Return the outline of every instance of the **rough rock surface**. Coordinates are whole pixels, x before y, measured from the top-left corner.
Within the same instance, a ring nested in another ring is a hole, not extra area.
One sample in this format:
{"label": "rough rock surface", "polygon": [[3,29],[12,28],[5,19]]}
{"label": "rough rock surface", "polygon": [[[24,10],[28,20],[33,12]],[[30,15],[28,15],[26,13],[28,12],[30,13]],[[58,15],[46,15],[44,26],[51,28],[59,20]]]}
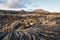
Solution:
{"label": "rough rock surface", "polygon": [[60,13],[51,13],[46,11],[45,13],[42,9],[42,11],[40,14],[39,12],[35,13],[35,11],[33,12],[29,12],[21,10],[23,11],[10,11],[0,10],[0,40],[60,40]]}

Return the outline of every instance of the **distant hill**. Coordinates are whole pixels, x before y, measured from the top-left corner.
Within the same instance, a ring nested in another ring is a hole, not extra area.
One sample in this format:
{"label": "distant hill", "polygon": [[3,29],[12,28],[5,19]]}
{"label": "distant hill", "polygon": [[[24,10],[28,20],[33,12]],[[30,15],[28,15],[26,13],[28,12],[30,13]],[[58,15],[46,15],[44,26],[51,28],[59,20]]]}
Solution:
{"label": "distant hill", "polygon": [[2,12],[6,14],[7,13],[15,14],[15,13],[19,14],[18,13],[26,14],[24,13],[45,13],[43,14],[48,13],[60,13],[58,12],[50,12],[46,10],[40,9],[38,9],[31,11],[19,10],[21,11],[9,10],[4,10],[0,9],[0,14]]}
{"label": "distant hill", "polygon": [[33,10],[32,12],[39,13],[48,13],[50,12],[42,9],[35,9],[37,10]]}

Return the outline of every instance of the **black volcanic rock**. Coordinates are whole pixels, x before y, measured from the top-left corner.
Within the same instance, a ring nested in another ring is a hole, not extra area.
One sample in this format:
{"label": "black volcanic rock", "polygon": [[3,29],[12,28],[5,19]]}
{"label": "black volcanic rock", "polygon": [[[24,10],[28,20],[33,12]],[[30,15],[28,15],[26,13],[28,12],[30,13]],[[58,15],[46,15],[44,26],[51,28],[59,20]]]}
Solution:
{"label": "black volcanic rock", "polygon": [[[59,31],[60,27],[59,29],[60,25],[59,24],[60,20],[59,22],[60,17],[60,13],[57,14],[51,13],[47,11],[40,9],[36,9],[38,10],[35,10],[31,12],[22,10],[20,11],[16,11],[4,10],[0,10],[0,15],[1,13],[0,18],[0,40],[60,40],[60,29]],[[45,15],[46,12],[47,15]],[[11,14],[11,15],[7,15],[10,14]],[[41,13],[42,13],[42,14],[41,15]],[[4,14],[5,14],[5,15],[4,16]],[[13,14],[14,15],[12,15],[12,14]]]}

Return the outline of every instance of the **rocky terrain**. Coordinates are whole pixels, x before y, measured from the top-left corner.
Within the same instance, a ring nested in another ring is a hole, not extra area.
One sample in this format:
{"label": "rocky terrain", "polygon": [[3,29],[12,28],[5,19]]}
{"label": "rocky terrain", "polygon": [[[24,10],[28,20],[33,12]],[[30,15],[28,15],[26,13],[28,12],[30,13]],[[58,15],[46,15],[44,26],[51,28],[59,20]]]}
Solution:
{"label": "rocky terrain", "polygon": [[4,10],[0,10],[0,40],[60,40],[60,13],[56,12],[50,12],[40,9],[36,9],[38,10],[30,11],[31,12],[22,10],[20,11],[14,11]]}

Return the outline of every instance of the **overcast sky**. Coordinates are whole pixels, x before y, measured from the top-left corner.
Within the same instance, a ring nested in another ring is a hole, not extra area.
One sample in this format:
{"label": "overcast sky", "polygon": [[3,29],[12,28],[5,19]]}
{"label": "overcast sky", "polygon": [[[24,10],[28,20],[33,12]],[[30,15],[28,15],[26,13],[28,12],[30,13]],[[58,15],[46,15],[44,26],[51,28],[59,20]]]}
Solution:
{"label": "overcast sky", "polygon": [[7,9],[18,10],[22,9],[27,10],[33,10],[38,9],[42,9],[50,11],[53,11],[60,12],[60,0],[0,0],[0,9]]}

